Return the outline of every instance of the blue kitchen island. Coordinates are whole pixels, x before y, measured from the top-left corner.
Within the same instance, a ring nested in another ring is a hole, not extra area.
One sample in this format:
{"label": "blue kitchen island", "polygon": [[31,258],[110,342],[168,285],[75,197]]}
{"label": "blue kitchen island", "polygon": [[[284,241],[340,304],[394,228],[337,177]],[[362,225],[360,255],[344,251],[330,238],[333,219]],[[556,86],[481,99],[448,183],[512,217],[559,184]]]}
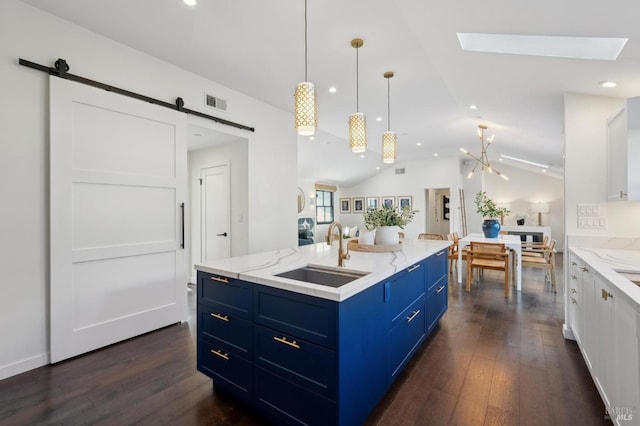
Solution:
{"label": "blue kitchen island", "polygon": [[[198,273],[197,338],[198,354],[197,369],[212,378],[214,387],[253,408],[275,424],[344,425],[361,425],[447,310],[447,248],[450,242],[429,240],[404,240],[401,251],[384,253],[351,252],[344,268],[337,268],[337,245],[318,244],[233,258],[196,266]],[[286,277],[303,270],[313,279],[310,271],[326,271],[328,276],[351,276],[346,283],[319,284]]]}

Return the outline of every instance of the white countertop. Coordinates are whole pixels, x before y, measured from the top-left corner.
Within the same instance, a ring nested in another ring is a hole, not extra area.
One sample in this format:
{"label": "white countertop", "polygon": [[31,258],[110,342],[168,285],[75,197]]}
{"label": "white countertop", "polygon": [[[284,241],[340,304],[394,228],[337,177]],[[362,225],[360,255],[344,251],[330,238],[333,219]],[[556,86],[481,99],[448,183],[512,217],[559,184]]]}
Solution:
{"label": "white countertop", "polygon": [[[248,281],[273,287],[336,301],[342,301],[410,266],[448,247],[452,242],[437,240],[406,240],[402,241],[402,250],[398,252],[376,253],[349,251],[350,259],[345,261],[345,268],[337,268],[339,242],[335,240],[331,246],[321,243],[231,258],[195,265],[196,270]],[[309,264],[335,267],[337,269],[370,273],[338,288],[336,288],[274,276],[277,274],[308,265]],[[344,240],[345,251],[349,240]]]}
{"label": "white countertop", "polygon": [[619,290],[619,291],[631,305],[635,309],[640,311],[640,287],[634,284],[629,280],[616,272],[615,269],[627,271],[636,273],[640,273],[640,250],[611,249],[601,248],[579,248],[573,247],[569,249],[585,262],[591,266],[595,271]]}

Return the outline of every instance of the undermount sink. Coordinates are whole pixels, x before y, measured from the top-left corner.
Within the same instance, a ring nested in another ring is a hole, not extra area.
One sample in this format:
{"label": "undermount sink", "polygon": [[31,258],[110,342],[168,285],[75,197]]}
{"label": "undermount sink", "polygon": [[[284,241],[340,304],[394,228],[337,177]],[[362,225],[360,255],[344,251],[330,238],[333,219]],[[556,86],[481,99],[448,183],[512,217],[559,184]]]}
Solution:
{"label": "undermount sink", "polygon": [[634,271],[622,270],[614,269],[615,273],[616,272],[623,277],[629,280],[634,284],[640,286],[640,272]]}
{"label": "undermount sink", "polygon": [[362,277],[368,275],[368,272],[363,272],[343,269],[339,270],[317,265],[306,265],[306,266],[274,275],[276,276],[311,283],[323,285],[336,288]]}

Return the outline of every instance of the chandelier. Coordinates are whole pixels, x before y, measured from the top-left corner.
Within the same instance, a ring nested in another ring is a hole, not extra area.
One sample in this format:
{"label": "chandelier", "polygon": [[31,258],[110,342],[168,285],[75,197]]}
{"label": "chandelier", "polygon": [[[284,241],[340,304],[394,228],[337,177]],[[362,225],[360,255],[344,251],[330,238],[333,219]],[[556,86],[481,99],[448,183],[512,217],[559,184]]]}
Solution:
{"label": "chandelier", "polygon": [[494,169],[491,165],[488,158],[486,152],[489,147],[493,141],[495,135],[493,135],[486,140],[484,136],[484,132],[488,127],[484,125],[479,125],[477,133],[481,143],[481,153],[479,157],[472,154],[467,150],[463,148],[460,148],[461,151],[477,161],[472,170],[467,177],[469,179],[471,178],[479,165],[481,166],[481,171],[485,170],[486,167],[490,174],[491,173],[495,172],[497,175],[506,180],[510,180],[507,176]]}

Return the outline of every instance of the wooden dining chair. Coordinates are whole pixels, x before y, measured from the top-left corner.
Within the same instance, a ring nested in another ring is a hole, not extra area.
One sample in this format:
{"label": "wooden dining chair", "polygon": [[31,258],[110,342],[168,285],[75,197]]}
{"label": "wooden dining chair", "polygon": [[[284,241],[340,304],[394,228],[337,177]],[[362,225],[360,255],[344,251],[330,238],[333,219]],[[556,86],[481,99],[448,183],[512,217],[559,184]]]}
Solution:
{"label": "wooden dining chair", "polygon": [[476,269],[482,270],[484,269],[502,271],[504,272],[504,297],[508,299],[510,289],[511,275],[509,250],[506,248],[504,243],[494,243],[476,242],[472,241],[467,256],[466,292],[470,292],[472,281],[474,281],[473,274]]}
{"label": "wooden dining chair", "polygon": [[444,240],[444,236],[442,234],[430,233],[421,233],[418,235],[418,239],[422,239],[439,240]]}
{"label": "wooden dining chair", "polygon": [[522,251],[522,267],[540,268],[545,270],[545,281],[551,282],[554,293],[557,293],[555,267],[555,252],[556,240],[551,239],[547,246],[534,252],[530,253],[525,252],[525,250]]}
{"label": "wooden dining chair", "polygon": [[[452,241],[452,244],[448,248],[449,269],[449,273],[452,274],[454,270],[454,265],[457,266],[459,245],[458,242],[459,238],[457,238],[456,233],[447,234],[447,240]],[[466,245],[463,250],[462,256],[462,260],[467,261],[466,254],[469,249]]]}
{"label": "wooden dining chair", "polygon": [[549,236],[544,236],[543,241],[541,242],[522,242],[522,254],[525,255],[530,256],[543,257],[546,249],[548,249],[549,243]]}

